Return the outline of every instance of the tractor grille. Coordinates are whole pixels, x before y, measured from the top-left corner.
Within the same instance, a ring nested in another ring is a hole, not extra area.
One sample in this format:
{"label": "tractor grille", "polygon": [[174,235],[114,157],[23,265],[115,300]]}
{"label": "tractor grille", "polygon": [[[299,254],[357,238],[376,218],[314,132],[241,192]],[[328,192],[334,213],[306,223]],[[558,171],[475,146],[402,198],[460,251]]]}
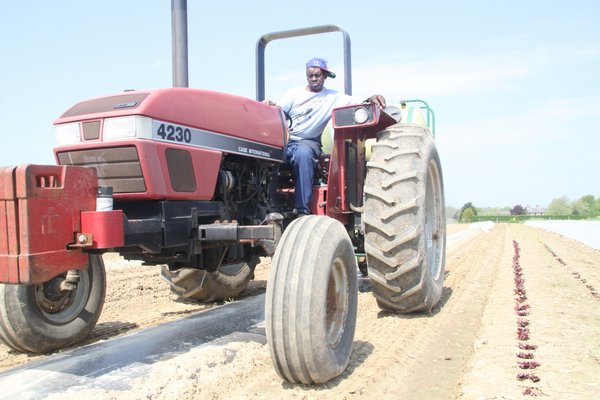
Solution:
{"label": "tractor grille", "polygon": [[68,165],[90,167],[96,169],[100,186],[113,186],[113,193],[127,193],[146,192],[146,187],[138,155],[136,148],[132,146],[122,147],[101,149],[81,150],[58,153],[58,158],[60,165]]}

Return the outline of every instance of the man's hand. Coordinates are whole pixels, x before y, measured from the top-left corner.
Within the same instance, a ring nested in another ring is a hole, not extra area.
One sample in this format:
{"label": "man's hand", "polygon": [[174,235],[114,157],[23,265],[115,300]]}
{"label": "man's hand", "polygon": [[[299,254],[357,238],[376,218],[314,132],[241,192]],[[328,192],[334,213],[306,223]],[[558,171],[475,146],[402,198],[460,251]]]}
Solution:
{"label": "man's hand", "polygon": [[266,99],[262,101],[265,104],[271,106],[277,106],[277,104],[269,99]]}
{"label": "man's hand", "polygon": [[386,101],[384,97],[384,96],[377,94],[373,95],[369,98],[369,100],[370,102],[374,104],[379,108],[382,109],[386,107]]}

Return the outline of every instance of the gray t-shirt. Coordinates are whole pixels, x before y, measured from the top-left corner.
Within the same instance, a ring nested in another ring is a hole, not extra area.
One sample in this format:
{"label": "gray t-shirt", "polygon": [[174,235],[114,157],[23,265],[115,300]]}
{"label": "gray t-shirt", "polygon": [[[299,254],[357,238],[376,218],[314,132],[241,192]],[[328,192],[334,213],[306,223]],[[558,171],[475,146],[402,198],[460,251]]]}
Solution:
{"label": "gray t-shirt", "polygon": [[351,96],[336,91],[331,89],[324,88],[319,92],[312,92],[304,86],[291,89],[285,93],[278,104],[292,119],[292,124],[290,130],[290,140],[310,139],[318,141],[332,114],[334,108],[340,107],[361,102]]}

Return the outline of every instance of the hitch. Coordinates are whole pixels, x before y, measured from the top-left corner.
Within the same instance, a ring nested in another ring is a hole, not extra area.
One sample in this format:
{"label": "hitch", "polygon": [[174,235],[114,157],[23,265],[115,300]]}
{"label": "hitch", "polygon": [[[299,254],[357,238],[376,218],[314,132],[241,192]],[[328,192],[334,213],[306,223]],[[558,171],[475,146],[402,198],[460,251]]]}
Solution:
{"label": "hitch", "polygon": [[278,242],[281,237],[283,229],[283,216],[278,213],[270,213],[265,220],[266,225],[239,225],[236,220],[228,221],[216,221],[212,224],[198,225],[198,240],[201,242],[229,242],[257,244],[263,247],[267,254],[271,256],[275,253],[275,249]]}

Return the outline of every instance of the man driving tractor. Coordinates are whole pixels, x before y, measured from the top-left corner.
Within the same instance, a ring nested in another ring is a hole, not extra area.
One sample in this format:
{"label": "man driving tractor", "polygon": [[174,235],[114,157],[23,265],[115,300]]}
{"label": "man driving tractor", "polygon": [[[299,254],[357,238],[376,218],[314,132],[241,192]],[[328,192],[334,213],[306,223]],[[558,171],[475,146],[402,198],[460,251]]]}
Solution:
{"label": "man driving tractor", "polygon": [[[298,216],[310,215],[309,205],[311,200],[315,161],[321,153],[321,135],[331,117],[333,108],[341,107],[364,101],[343,93],[325,87],[324,83],[327,78],[335,78],[336,74],[328,68],[327,61],[321,58],[313,58],[306,63],[306,77],[308,84],[304,86],[292,88],[286,92],[278,104],[266,99],[265,104],[280,107],[291,121],[289,129],[290,136],[286,151],[287,162],[293,167],[296,176],[295,189],[295,210]],[[379,108],[384,108],[386,104],[385,97],[375,94],[365,101],[375,103]]]}

